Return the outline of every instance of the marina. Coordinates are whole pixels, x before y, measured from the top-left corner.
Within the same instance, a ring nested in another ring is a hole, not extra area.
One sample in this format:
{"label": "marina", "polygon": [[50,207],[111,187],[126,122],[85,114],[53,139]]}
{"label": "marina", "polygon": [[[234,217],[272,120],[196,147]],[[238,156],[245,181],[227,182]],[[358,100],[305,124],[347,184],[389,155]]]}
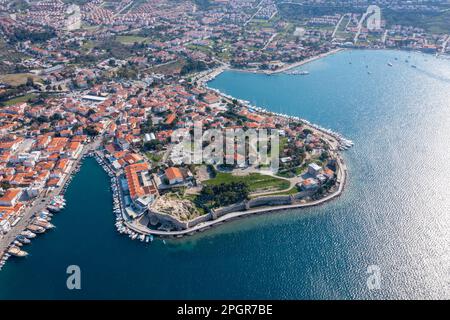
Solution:
{"label": "marina", "polygon": [[[66,207],[66,202],[64,195],[73,178],[79,172],[82,161],[86,156],[83,152],[70,171],[63,180],[61,185],[56,188],[49,188],[44,194],[40,195],[42,202],[35,200],[35,208],[38,208],[35,213],[32,206],[23,217],[17,217],[11,227],[15,227],[20,223],[25,223],[24,229],[18,232],[15,237],[8,242],[2,244],[3,248],[0,253],[3,251],[4,260],[0,264],[0,272],[5,265],[7,260],[11,255],[20,258],[25,257],[29,254],[24,250],[17,251],[17,249],[22,248],[24,244],[30,244],[32,239],[36,238],[36,235],[45,233],[50,230],[57,227],[50,222],[54,214],[61,212]],[[94,140],[90,145],[85,147],[84,152],[91,153],[90,149],[98,146],[99,140]],[[29,219],[24,217],[29,214]]]}

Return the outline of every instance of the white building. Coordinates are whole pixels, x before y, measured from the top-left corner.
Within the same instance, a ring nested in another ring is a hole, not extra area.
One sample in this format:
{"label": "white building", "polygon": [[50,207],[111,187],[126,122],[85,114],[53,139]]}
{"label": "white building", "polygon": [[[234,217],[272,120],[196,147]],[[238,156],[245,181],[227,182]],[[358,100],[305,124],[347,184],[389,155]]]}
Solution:
{"label": "white building", "polygon": [[11,227],[10,223],[6,220],[1,220],[0,223],[0,234],[4,234],[8,233],[11,229]]}
{"label": "white building", "polygon": [[308,165],[308,173],[314,176],[318,175],[322,170],[322,168],[318,165],[316,163],[312,163]]}

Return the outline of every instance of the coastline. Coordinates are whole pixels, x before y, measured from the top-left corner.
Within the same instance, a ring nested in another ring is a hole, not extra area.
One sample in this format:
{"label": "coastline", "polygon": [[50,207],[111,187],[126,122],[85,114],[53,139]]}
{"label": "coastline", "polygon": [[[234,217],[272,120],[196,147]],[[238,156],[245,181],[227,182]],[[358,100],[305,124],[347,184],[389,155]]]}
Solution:
{"label": "coastline", "polygon": [[204,85],[218,76],[222,73],[226,71],[230,71],[248,73],[262,74],[271,75],[281,73],[289,70],[295,68],[305,65],[309,63],[343,51],[347,50],[347,48],[337,48],[308,58],[291,64],[286,64],[282,67],[276,70],[268,70],[250,69],[234,68],[229,65],[224,63],[218,67],[211,70],[204,71],[197,75],[195,81],[199,82],[201,86]]}
{"label": "coastline", "polygon": [[279,69],[273,71],[265,72],[267,74],[275,74],[287,71],[291,69],[296,68],[309,63],[326,57],[340,52],[346,50],[345,48],[337,48],[327,52],[314,56],[298,62],[286,65]]}
{"label": "coastline", "polygon": [[312,207],[324,204],[340,196],[344,189],[347,180],[348,170],[341,157],[337,157],[338,167],[338,175],[337,179],[339,182],[339,186],[337,191],[323,198],[305,203],[297,203],[288,205],[268,206],[255,209],[251,209],[243,211],[236,211],[228,213],[216,219],[215,219],[200,223],[192,227],[183,230],[173,231],[153,230],[133,222],[124,222],[127,227],[136,232],[141,234],[157,236],[165,238],[179,238],[196,234],[218,226],[225,222],[227,222],[253,215],[273,213],[286,210]]}

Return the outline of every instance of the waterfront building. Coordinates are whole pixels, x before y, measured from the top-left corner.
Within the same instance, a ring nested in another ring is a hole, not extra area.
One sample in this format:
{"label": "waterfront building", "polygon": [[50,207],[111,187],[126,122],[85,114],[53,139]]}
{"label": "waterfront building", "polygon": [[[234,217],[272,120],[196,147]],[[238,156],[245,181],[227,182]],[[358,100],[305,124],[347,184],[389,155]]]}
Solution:
{"label": "waterfront building", "polygon": [[10,207],[14,207],[18,202],[22,193],[22,189],[16,188],[12,188],[7,190],[6,191],[0,198],[0,206]]}

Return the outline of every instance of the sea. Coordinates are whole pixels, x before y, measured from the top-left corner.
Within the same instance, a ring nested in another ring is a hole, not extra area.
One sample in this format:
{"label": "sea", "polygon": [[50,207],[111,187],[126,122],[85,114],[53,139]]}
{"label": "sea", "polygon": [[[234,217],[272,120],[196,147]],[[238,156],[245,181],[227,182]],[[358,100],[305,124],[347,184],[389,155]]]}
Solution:
{"label": "sea", "polygon": [[[298,116],[341,133],[356,144],[343,154],[349,170],[349,177],[342,196],[321,206],[304,209],[295,209],[237,220],[187,238],[162,241],[158,239],[149,244],[133,241],[115,230],[109,177],[93,158],[87,158],[66,192],[67,207],[52,219],[57,228],[39,236],[24,248],[30,255],[25,258],[11,258],[0,273],[0,299],[449,299],[450,293],[450,60],[415,52],[380,50],[347,50],[301,66],[299,70],[309,71],[310,75],[291,75],[283,73],[271,75],[226,71],[207,84],[212,88],[272,111]],[[80,289],[70,289],[71,269],[78,268]]]}

